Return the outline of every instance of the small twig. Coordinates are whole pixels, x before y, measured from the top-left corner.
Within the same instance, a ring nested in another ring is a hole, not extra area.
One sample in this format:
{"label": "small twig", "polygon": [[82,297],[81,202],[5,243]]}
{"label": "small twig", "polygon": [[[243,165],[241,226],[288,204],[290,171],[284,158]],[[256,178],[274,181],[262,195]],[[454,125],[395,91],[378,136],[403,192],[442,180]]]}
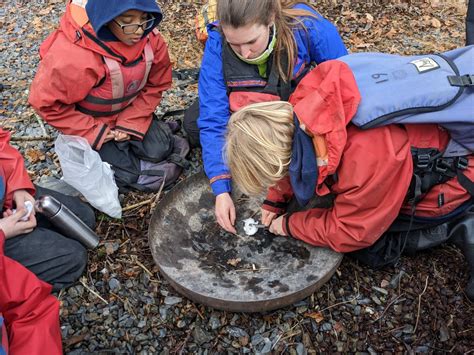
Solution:
{"label": "small twig", "polygon": [[383,318],[383,317],[387,311],[391,306],[393,304],[402,296],[405,294],[403,293],[399,295],[388,304],[385,308],[382,314],[375,320],[371,322],[373,323]]}
{"label": "small twig", "polygon": [[164,176],[163,175],[163,180],[161,185],[157,193],[155,199],[154,197],[153,202],[151,206],[150,213],[150,215],[153,211],[161,196],[161,194],[163,190],[165,184],[166,178],[166,172]]}
{"label": "small twig", "polygon": [[387,335],[388,334],[392,335],[391,334],[391,333],[404,328],[406,327],[406,325],[402,325],[402,326],[397,327],[389,330],[381,334],[381,337],[383,337]]}
{"label": "small twig", "polygon": [[127,239],[126,241],[119,245],[119,249],[123,247],[124,245],[130,242],[130,239]]}
{"label": "small twig", "polygon": [[322,312],[329,309],[333,308],[340,305],[350,303],[357,299],[359,297],[359,293],[358,295],[354,296],[351,300],[340,302],[324,308],[319,311]]}
{"label": "small twig", "polygon": [[131,313],[135,318],[136,319],[138,318],[131,305],[128,299],[123,300],[120,296],[113,292],[109,292],[114,296],[117,297],[123,304],[126,311]]}
{"label": "small twig", "polygon": [[153,275],[153,273],[146,268],[140,261],[136,260],[135,261],[138,266],[140,266],[151,278]]}
{"label": "small twig", "polygon": [[414,335],[416,332],[419,320],[421,303],[421,298],[426,291],[428,284],[428,282],[429,276],[426,277],[425,286],[423,290],[418,296],[418,304],[417,317],[415,325],[413,332]]}
{"label": "small twig", "polygon": [[125,232],[125,233],[130,240],[131,237],[123,221],[122,222],[122,227]]}
{"label": "small twig", "polygon": [[[303,332],[300,330],[298,330],[294,332],[289,334],[284,337],[283,337],[280,339],[278,339],[282,341],[290,338],[297,335],[299,335]],[[276,343],[275,344],[276,346]]]}
{"label": "small twig", "polygon": [[90,292],[97,297],[107,305],[110,303],[107,301],[96,292],[89,287],[83,280],[80,280],[80,283]]}
{"label": "small twig", "polygon": [[127,206],[122,209],[122,212],[125,212],[136,208],[139,207],[152,203],[155,200],[153,199],[147,199],[149,200],[145,200],[132,205]]}
{"label": "small twig", "polygon": [[42,119],[36,114],[33,114],[33,117],[34,115],[36,119],[42,130],[44,138],[45,137],[50,137],[48,133],[47,132]]}
{"label": "small twig", "polygon": [[182,344],[178,353],[180,355],[182,355],[184,351],[186,345],[191,335],[191,330],[188,330],[187,335],[183,342],[183,344]]}
{"label": "small twig", "polygon": [[202,313],[201,313],[197,307],[198,306],[194,306],[195,309],[197,313],[200,317],[203,321],[205,319]]}
{"label": "small twig", "polygon": [[[291,336],[293,336],[293,334],[289,334],[291,335],[284,337],[286,338],[282,338],[283,335],[287,333],[290,333],[293,329],[299,325],[300,325],[301,321],[299,321],[287,331],[280,334],[276,339],[271,349],[272,350],[274,349],[280,340],[283,340],[289,338]],[[299,335],[299,332],[298,333]]]}
{"label": "small twig", "polygon": [[53,138],[49,136],[26,136],[18,137],[12,136],[10,139],[10,141],[39,141],[37,140],[52,141],[53,139]]}

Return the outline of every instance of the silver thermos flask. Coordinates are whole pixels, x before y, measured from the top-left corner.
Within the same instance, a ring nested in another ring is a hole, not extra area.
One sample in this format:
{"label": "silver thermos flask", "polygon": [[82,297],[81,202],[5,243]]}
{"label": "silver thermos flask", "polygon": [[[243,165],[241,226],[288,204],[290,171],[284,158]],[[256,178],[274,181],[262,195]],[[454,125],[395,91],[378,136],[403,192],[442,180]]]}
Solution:
{"label": "silver thermos flask", "polygon": [[47,217],[56,228],[66,236],[76,240],[80,242],[88,248],[93,249],[99,244],[99,237],[77,216],[58,200],[49,195],[43,195],[38,198],[35,203],[35,210]]}

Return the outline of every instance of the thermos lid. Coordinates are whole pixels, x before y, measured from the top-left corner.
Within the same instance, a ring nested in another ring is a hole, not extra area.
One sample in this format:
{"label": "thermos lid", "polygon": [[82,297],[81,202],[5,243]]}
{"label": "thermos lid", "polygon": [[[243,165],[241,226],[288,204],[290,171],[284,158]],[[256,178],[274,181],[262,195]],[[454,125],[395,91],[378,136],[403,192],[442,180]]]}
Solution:
{"label": "thermos lid", "polygon": [[53,197],[49,195],[43,195],[36,199],[35,206],[36,211],[43,214],[44,216],[48,217],[52,217],[56,215],[59,211],[61,207],[61,203],[56,199]]}

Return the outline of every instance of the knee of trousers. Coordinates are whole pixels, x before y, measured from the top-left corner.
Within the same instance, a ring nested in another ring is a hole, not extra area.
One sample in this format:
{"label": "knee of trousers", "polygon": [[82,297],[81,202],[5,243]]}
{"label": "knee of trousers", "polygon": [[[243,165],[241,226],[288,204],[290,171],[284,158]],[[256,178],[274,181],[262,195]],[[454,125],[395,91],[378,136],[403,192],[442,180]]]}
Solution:
{"label": "knee of trousers", "polygon": [[87,265],[88,257],[86,248],[79,242],[71,239],[66,238],[65,242],[61,246],[62,249],[61,256],[56,260],[57,264],[55,268],[57,270],[56,274],[52,269],[49,277],[52,279],[48,280],[53,286],[53,290],[58,290],[71,285],[77,281],[83,273]]}

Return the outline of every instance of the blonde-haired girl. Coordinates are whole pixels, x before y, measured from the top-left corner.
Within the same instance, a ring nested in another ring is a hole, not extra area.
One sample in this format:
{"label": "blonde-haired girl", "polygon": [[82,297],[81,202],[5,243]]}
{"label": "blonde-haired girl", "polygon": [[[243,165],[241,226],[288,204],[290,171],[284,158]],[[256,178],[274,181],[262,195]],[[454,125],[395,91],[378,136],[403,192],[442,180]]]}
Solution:
{"label": "blonde-haired girl", "polygon": [[[372,266],[388,265],[395,262],[403,251],[414,252],[440,243],[449,239],[460,245],[472,270],[466,293],[474,301],[474,208],[470,194],[456,178],[440,181],[423,194],[414,211],[409,201],[412,179],[416,179],[411,149],[430,147],[444,152],[449,140],[449,133],[434,124],[391,125],[363,130],[350,123],[358,107],[360,96],[356,87],[351,86],[354,80],[350,71],[344,71],[343,65],[334,61],[323,64],[308,74],[295,91],[288,103],[279,101],[251,104],[232,114],[228,124],[225,149],[225,155],[234,181],[247,195],[269,190],[262,206],[262,221],[273,234],[293,237],[316,246],[327,247],[339,252],[350,253],[362,262]],[[288,203],[330,195],[334,198],[332,206],[328,208],[306,206],[306,210],[299,208],[296,212],[287,210]],[[468,167],[462,172],[470,180],[474,179],[474,160],[470,155]],[[338,70],[324,72],[328,68],[333,68],[339,66]],[[408,229],[406,221],[411,219]],[[441,195],[444,203],[439,203]],[[392,249],[398,245],[399,251]]]}

